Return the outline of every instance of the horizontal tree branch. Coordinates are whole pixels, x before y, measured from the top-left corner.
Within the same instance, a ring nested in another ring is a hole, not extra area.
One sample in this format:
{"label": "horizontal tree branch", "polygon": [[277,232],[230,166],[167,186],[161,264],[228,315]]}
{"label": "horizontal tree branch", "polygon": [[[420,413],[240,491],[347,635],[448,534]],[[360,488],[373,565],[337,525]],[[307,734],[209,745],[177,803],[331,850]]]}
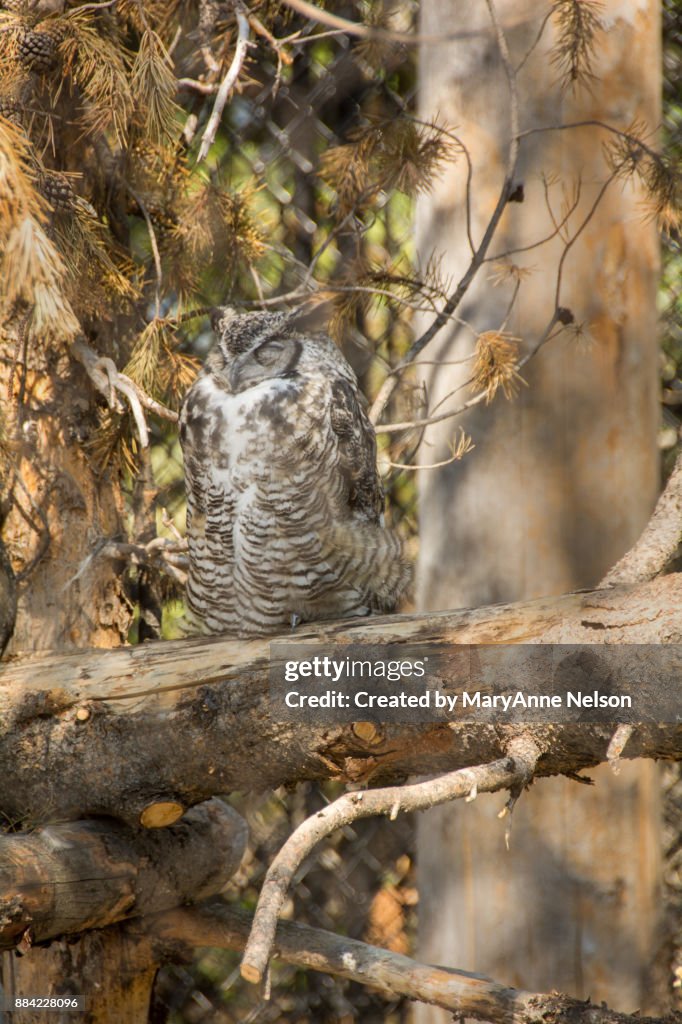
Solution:
{"label": "horizontal tree branch", "polygon": [[[276,931],[275,955],[296,967],[329,973],[377,989],[389,997],[400,995],[452,1011],[456,1018],[468,1017],[497,1024],[621,1024],[663,1024],[652,1018],[617,1013],[606,1007],[556,993],[548,994],[528,992],[505,986],[480,975],[448,968],[423,964],[401,955],[316,928],[292,922],[280,922]],[[250,916],[217,902],[205,907],[174,910],[128,925],[132,933],[151,936],[159,946],[159,955],[183,955],[189,959],[194,948],[207,946],[239,950],[244,948],[252,923]]]}
{"label": "horizontal tree branch", "polygon": [[237,869],[246,848],[247,828],[243,819],[223,801],[212,800],[190,810],[181,822],[161,831],[135,830],[114,822],[105,820],[59,824],[20,834],[0,835],[0,949],[18,948],[24,951],[33,943],[94,928],[102,928],[127,918],[147,915],[191,901],[202,900],[220,893]]}
{"label": "horizontal tree branch", "polygon": [[[0,810],[11,822],[66,820],[106,814],[137,826],[150,805],[175,805],[178,811],[221,793],[334,776],[348,782],[398,783],[411,775],[439,774],[500,759],[520,727],[449,722],[382,724],[368,729],[366,721],[334,726],[274,721],[271,711],[268,641],[226,641],[219,638],[199,638],[108,650],[86,650],[16,659],[0,666]],[[410,645],[507,644],[561,643],[591,644],[597,660],[602,644],[682,643],[682,575],[672,575],[635,587],[622,587],[471,610],[363,619],[297,629],[296,642],[315,642],[322,655],[335,643],[392,644],[396,653]],[[571,773],[605,760],[613,729],[605,725],[554,724],[534,725],[530,733],[542,752],[535,775]],[[674,725],[638,727],[624,749],[624,757],[682,757],[682,730]],[[452,684],[454,667],[446,665],[443,685]],[[670,659],[680,656],[670,647]]]}

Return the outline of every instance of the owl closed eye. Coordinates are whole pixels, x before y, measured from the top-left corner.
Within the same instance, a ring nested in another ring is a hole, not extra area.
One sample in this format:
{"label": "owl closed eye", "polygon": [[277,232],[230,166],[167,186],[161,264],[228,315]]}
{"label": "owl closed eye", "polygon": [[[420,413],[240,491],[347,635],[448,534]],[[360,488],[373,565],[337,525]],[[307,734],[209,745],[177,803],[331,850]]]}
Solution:
{"label": "owl closed eye", "polygon": [[282,378],[292,375],[295,371],[299,361],[301,352],[301,343],[296,339],[270,339],[261,343],[235,360],[229,370],[229,379],[233,392],[237,393],[264,381],[276,378]]}

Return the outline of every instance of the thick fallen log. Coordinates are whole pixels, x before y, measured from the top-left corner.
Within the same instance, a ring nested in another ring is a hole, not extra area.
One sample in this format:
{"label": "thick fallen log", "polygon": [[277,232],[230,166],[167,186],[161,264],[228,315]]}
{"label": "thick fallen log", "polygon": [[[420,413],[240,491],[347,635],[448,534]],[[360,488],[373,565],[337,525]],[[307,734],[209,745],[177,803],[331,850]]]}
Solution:
{"label": "thick fallen log", "polygon": [[[347,781],[396,782],[411,775],[444,772],[501,759],[519,726],[438,723],[315,725],[301,721],[277,722],[271,716],[268,681],[269,651],[268,641],[235,642],[211,638],[149,644],[110,651],[95,650],[9,661],[0,671],[0,811],[12,822],[78,819],[103,814],[136,824],[169,824],[190,806],[219,793],[334,776]],[[298,630],[295,641],[316,641],[322,654],[335,643],[405,644],[594,644],[596,660],[603,644],[679,644],[682,640],[682,575],[670,575],[636,587],[623,587],[472,610],[349,621]],[[614,729],[604,725],[554,724],[534,725],[530,733],[541,752],[535,775],[572,773],[605,760]],[[622,753],[627,757],[682,758],[682,728],[670,724],[635,728]],[[670,669],[674,676],[681,652],[670,645]],[[623,683],[614,678],[613,693]]]}
{"label": "thick fallen log", "polygon": [[212,800],[190,810],[181,822],[162,830],[131,829],[119,823],[102,820],[53,825],[30,832],[0,836],[0,949],[18,948],[25,952],[33,943],[94,928],[102,928],[125,919],[156,912],[219,894],[237,869],[246,847],[247,828],[243,819],[222,801]]}

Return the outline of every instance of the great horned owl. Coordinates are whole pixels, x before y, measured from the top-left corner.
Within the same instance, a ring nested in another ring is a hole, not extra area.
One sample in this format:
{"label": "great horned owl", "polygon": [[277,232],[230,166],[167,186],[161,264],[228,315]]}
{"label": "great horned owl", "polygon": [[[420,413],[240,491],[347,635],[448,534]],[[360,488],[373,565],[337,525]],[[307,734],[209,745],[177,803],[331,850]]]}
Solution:
{"label": "great horned owl", "polygon": [[191,627],[201,632],[253,636],[272,634],[295,622],[366,614],[373,609],[392,611],[409,581],[409,569],[396,536],[383,527],[383,492],[376,466],[375,432],[363,409],[355,375],[332,340],[323,333],[305,330],[297,313],[239,313],[227,306],[214,311],[212,324],[219,340],[185,399],[180,418],[180,436],[183,449],[188,510],[189,572],[187,587],[188,617]]}

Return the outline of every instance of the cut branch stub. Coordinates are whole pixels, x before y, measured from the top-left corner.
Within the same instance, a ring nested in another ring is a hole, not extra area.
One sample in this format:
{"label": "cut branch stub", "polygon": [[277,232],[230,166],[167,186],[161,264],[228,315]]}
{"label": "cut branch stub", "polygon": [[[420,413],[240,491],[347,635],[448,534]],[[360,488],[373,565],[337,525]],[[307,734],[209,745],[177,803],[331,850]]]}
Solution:
{"label": "cut branch stub", "polygon": [[170,799],[160,799],[151,802],[145,806],[140,815],[140,823],[143,828],[150,829],[165,828],[175,823],[182,817],[186,808],[178,801]]}
{"label": "cut branch stub", "polygon": [[383,738],[381,731],[375,724],[369,721],[354,722],[351,728],[353,735],[363,742],[369,745],[380,743]]}

